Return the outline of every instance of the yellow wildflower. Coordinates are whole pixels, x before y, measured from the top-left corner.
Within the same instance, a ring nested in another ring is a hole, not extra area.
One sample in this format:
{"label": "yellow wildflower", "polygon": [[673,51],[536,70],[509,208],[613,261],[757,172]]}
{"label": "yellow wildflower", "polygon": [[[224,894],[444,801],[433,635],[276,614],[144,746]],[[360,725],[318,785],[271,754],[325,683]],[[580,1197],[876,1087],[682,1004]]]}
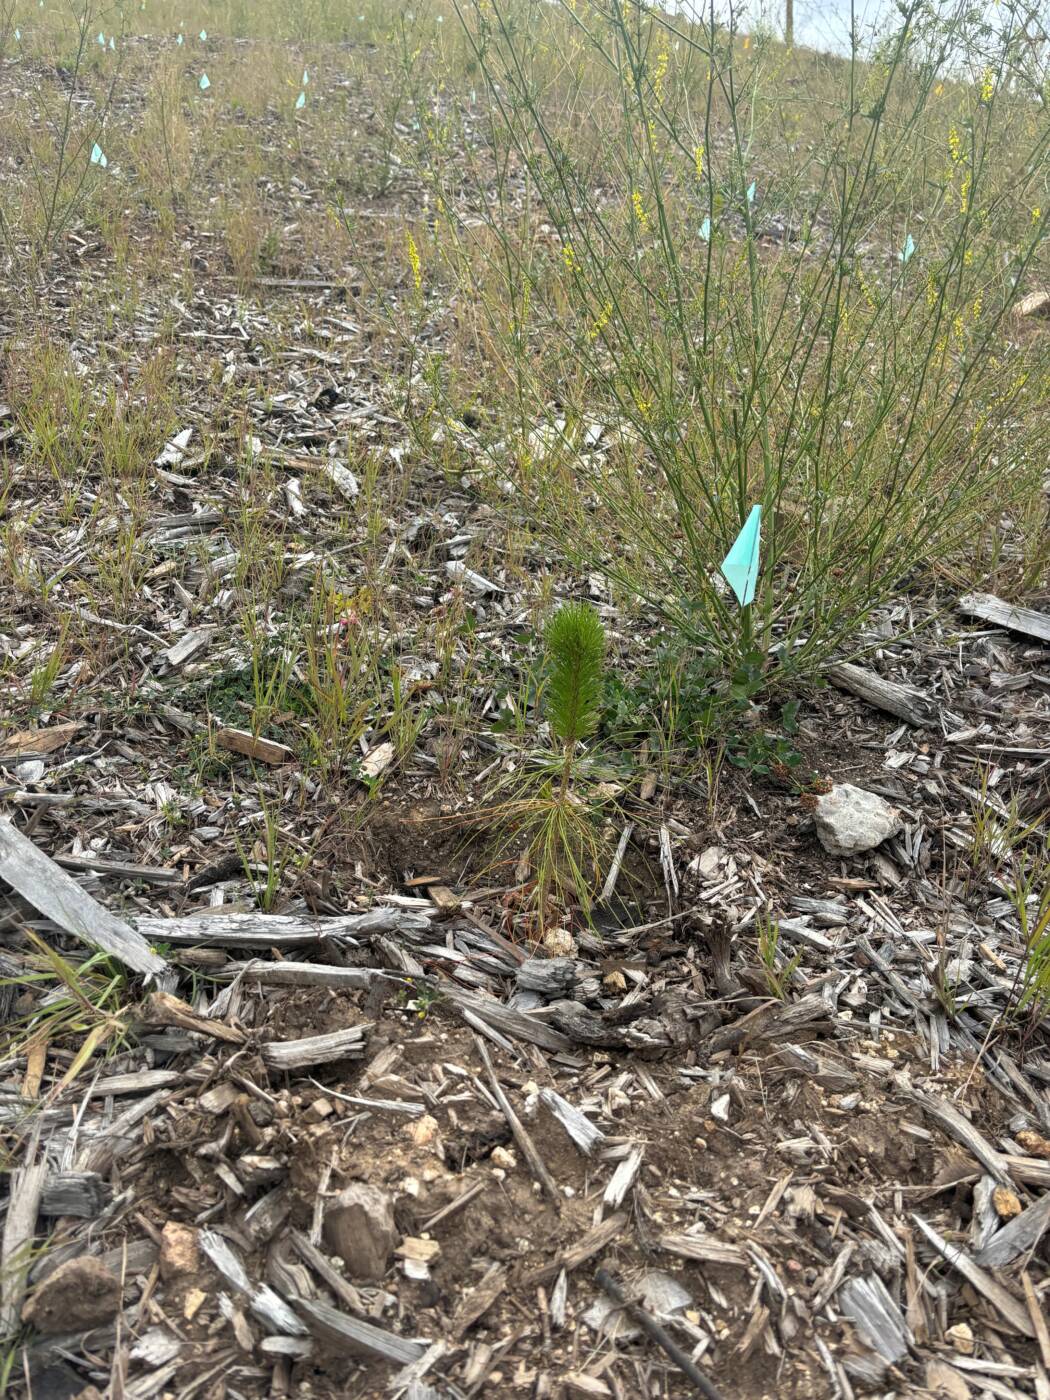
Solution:
{"label": "yellow wildflower", "polygon": [[422,292],[422,275],[420,255],[412,233],[410,231],[407,235],[407,252],[412,271],[413,281],[417,292]]}
{"label": "yellow wildflower", "polygon": [[669,64],[669,53],[663,49],[658,55],[653,78],[653,90],[658,101],[663,99],[663,86]]}
{"label": "yellow wildflower", "polygon": [[986,68],[983,74],[980,93],[980,100],[987,105],[991,100],[994,93],[994,76],[991,68]]}
{"label": "yellow wildflower", "polygon": [[971,186],[971,176],[967,174],[962,183],[960,191],[960,212],[965,214],[968,209],[968,199]]}
{"label": "yellow wildflower", "polygon": [[604,305],[600,314],[592,327],[588,330],[588,338],[593,341],[597,339],[607,325],[612,313],[613,308],[611,302],[607,301]]}
{"label": "yellow wildflower", "polygon": [[643,199],[640,191],[634,190],[632,194],[632,203],[636,219],[643,230],[648,226],[648,215],[645,209]]}
{"label": "yellow wildflower", "polygon": [[567,243],[562,247],[562,258],[566,268],[571,271],[575,268],[576,264],[575,254],[571,244]]}
{"label": "yellow wildflower", "polygon": [[703,142],[696,147],[694,154],[695,168],[698,181],[703,181],[703,176],[705,148]]}
{"label": "yellow wildflower", "polygon": [[1031,221],[1033,224],[1038,222],[1041,218],[1041,208],[1037,206],[1032,209],[1031,214]]}
{"label": "yellow wildflower", "polygon": [[951,158],[954,163],[959,163],[963,158],[961,137],[957,128],[953,125],[950,129],[948,135],[948,145]]}

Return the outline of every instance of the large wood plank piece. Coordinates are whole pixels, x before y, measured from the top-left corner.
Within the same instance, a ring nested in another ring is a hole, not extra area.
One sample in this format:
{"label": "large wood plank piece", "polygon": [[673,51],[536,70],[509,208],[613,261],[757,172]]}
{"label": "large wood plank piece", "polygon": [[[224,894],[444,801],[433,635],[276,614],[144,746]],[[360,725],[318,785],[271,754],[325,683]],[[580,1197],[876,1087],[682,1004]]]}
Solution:
{"label": "large wood plank piece", "polygon": [[41,851],[6,818],[0,818],[0,877],[37,910],[72,936],[96,947],[116,958],[135,971],[157,977],[167,969],[167,962],[151,950],[146,940],[127,923],[104,908],[69,875]]}

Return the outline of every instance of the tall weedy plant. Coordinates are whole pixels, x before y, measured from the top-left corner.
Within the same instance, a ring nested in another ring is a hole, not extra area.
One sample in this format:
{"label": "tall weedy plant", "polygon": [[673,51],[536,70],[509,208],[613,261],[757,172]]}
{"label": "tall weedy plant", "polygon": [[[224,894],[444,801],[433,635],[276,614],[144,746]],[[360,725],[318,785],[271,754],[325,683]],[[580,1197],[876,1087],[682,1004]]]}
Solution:
{"label": "tall weedy plant", "polygon": [[[970,555],[1005,513],[1034,498],[1050,438],[1050,341],[1016,334],[1013,304],[1046,269],[1050,119],[1017,56],[1024,41],[1021,9],[1004,0],[989,21],[962,5],[903,0],[898,30],[872,55],[822,65],[806,52],[748,40],[714,21],[694,24],[634,0],[455,0],[477,72],[488,87],[488,121],[467,104],[481,198],[466,197],[463,177],[423,144],[444,224],[437,245],[477,326],[472,350],[487,354],[487,389],[516,427],[517,478],[537,514],[570,556],[605,573],[724,664],[771,680],[818,669],[913,570],[928,570],[966,545]],[[746,630],[716,568],[755,502],[764,506],[763,571]],[[454,391],[461,366],[442,366]]]}

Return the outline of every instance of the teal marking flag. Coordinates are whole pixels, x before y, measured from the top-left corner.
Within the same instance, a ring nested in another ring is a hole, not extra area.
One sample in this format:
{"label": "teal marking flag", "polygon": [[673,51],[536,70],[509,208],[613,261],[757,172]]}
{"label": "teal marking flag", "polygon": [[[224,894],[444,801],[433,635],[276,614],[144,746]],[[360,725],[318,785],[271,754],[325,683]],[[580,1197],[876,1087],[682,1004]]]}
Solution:
{"label": "teal marking flag", "polygon": [[302,80],[302,86],[305,88],[309,83],[309,73],[308,69],[304,68]]}
{"label": "teal marking flag", "polygon": [[721,571],[735,594],[741,606],[749,606],[754,599],[759,568],[761,512],[762,506],[755,505],[721,565]]}
{"label": "teal marking flag", "polygon": [[301,109],[305,106],[306,98],[305,92],[301,91],[298,96],[295,103],[295,107],[297,110]]}
{"label": "teal marking flag", "polygon": [[206,42],[207,38],[207,30],[202,29],[199,34],[199,40],[202,42]]}
{"label": "teal marking flag", "polygon": [[108,160],[98,143],[94,143],[90,159],[92,164],[104,169],[108,166]]}
{"label": "teal marking flag", "polygon": [[906,238],[903,250],[897,255],[902,264],[906,264],[914,254],[916,247],[912,235],[909,233]]}
{"label": "teal marking flag", "polygon": [[711,232],[711,222],[709,217],[705,217],[700,227],[699,232],[701,238],[706,242],[710,242]]}
{"label": "teal marking flag", "polygon": [[206,73],[203,73],[199,81],[199,86],[201,91],[205,91],[211,86],[210,81]]}
{"label": "teal marking flag", "polygon": [[754,200],[756,192],[756,182],[752,181],[746,192],[747,203],[750,205]]}

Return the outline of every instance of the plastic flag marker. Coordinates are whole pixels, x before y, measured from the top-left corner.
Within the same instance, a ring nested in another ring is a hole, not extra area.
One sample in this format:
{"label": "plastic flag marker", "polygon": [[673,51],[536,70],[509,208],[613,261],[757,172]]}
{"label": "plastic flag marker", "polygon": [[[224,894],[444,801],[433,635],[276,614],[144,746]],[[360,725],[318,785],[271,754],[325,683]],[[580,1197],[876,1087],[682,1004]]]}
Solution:
{"label": "plastic flag marker", "polygon": [[20,28],[15,28],[14,35],[16,42],[21,42],[21,33]]}
{"label": "plastic flag marker", "polygon": [[199,34],[199,40],[202,42],[206,42],[207,38],[207,30],[202,29]]}
{"label": "plastic flag marker", "polygon": [[306,99],[305,91],[301,91],[296,99],[295,106],[296,110],[302,109],[305,105]]}
{"label": "plastic flag marker", "polygon": [[199,81],[199,86],[201,91],[205,91],[211,86],[210,81],[206,73],[203,73]]}
{"label": "plastic flag marker", "polygon": [[898,255],[899,259],[902,264],[906,264],[914,254],[916,246],[912,236],[909,232],[906,238],[903,250]]}
{"label": "plastic flag marker", "polygon": [[747,189],[746,194],[747,201],[749,205],[754,201],[756,190],[756,182],[753,180]]}
{"label": "plastic flag marker", "polygon": [[177,37],[176,42],[177,46],[182,46],[184,42],[184,37],[180,32]]}
{"label": "plastic flag marker", "polygon": [[97,165],[104,170],[108,165],[107,158],[99,145],[94,143],[90,158],[91,164]]}
{"label": "plastic flag marker", "polygon": [[759,567],[761,512],[762,506],[755,505],[721,565],[721,571],[735,594],[741,606],[749,606],[754,599]]}
{"label": "plastic flag marker", "polygon": [[115,51],[115,39],[111,36],[108,43],[108,47],[110,51]]}
{"label": "plastic flag marker", "polygon": [[105,36],[103,32],[99,32],[97,38],[97,42],[99,46],[104,48],[106,44]]}
{"label": "plastic flag marker", "polygon": [[701,238],[706,242],[710,242],[711,232],[711,221],[709,217],[705,217],[700,227],[699,232]]}
{"label": "plastic flag marker", "polygon": [[304,68],[302,80],[302,86],[305,88],[309,83],[309,73],[308,69]]}

